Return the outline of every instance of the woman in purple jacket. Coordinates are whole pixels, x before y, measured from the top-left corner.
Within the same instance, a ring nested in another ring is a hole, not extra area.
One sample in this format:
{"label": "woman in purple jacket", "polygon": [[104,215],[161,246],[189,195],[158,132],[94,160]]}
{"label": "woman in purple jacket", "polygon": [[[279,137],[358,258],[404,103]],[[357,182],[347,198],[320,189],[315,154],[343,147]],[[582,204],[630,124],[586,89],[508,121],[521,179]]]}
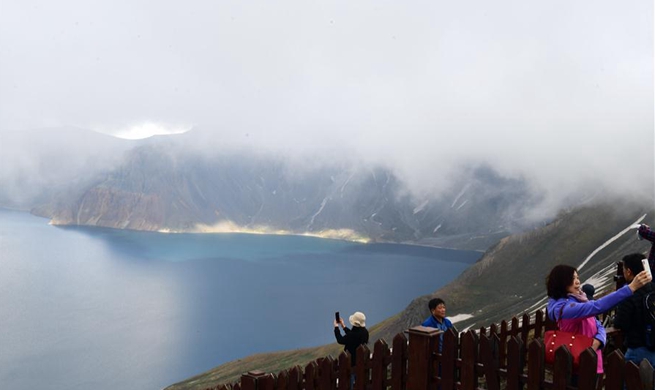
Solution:
{"label": "woman in purple jacket", "polygon": [[596,352],[598,357],[597,373],[603,373],[603,368],[601,348],[606,342],[606,333],[604,328],[595,316],[608,310],[651,281],[651,276],[645,271],[640,272],[631,283],[597,300],[589,300],[582,291],[577,271],[574,267],[566,265],[557,265],[551,271],[546,280],[548,299],[547,314],[550,319],[557,322],[560,330],[585,335],[594,339],[592,347]]}

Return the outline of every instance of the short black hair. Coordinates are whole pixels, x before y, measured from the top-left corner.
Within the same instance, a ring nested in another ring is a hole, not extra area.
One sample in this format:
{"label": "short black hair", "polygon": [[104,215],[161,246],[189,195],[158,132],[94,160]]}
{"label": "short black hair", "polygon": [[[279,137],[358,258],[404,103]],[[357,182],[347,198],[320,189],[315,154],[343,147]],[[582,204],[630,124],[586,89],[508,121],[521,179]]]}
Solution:
{"label": "short black hair", "polygon": [[546,279],[547,295],[554,299],[558,299],[566,297],[568,295],[567,288],[573,283],[575,271],[577,272],[576,268],[568,265],[561,264],[554,267],[550,272]]}
{"label": "short black hair", "polygon": [[622,260],[624,268],[630,269],[630,270],[635,276],[639,273],[644,270],[643,264],[642,264],[641,260],[646,258],[645,254],[639,253],[633,253],[623,257]]}
{"label": "short black hair", "polygon": [[429,301],[428,306],[430,311],[434,310],[435,308],[441,304],[444,304],[445,306],[445,302],[443,299],[439,298],[434,298]]}

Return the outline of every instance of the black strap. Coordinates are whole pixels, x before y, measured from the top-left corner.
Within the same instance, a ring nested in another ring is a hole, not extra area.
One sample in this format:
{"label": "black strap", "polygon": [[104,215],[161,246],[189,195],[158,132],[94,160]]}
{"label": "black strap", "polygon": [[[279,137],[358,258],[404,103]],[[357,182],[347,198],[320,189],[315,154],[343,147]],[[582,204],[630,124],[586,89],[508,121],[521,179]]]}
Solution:
{"label": "black strap", "polygon": [[[564,306],[563,304],[560,310],[560,317],[558,321],[558,323],[560,319],[561,321],[563,314],[563,310],[566,305],[566,302]],[[568,304],[568,299],[567,302]]]}
{"label": "black strap", "polygon": [[[554,318],[555,323],[556,322],[560,322],[558,321],[561,320],[563,315],[563,310],[566,305],[566,303],[563,305],[562,306],[560,310],[560,316],[559,320],[556,318]],[[568,300],[567,301],[568,303]]]}

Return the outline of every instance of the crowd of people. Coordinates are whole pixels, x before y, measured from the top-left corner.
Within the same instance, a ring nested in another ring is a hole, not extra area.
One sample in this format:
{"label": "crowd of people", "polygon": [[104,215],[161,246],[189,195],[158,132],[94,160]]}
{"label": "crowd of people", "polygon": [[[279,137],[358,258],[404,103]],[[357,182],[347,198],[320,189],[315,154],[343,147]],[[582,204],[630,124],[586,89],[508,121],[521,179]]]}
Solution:
{"label": "crowd of people", "polygon": [[[638,364],[645,358],[655,367],[655,324],[655,300],[655,286],[649,269],[645,269],[643,260],[647,259],[646,263],[651,270],[655,265],[655,231],[647,225],[640,225],[637,232],[638,238],[653,242],[648,257],[641,253],[635,253],[624,256],[622,260],[623,273],[626,283],[623,287],[598,299],[593,299],[594,289],[592,285],[581,286],[577,268],[562,264],[555,266],[546,277],[546,286],[548,301],[546,312],[548,317],[557,324],[560,330],[590,337],[593,341],[591,347],[597,353],[597,372],[600,378],[603,372],[603,348],[607,342],[606,329],[596,316],[616,307],[613,326],[622,331],[626,350],[625,358]],[[368,343],[369,334],[365,324],[366,316],[360,312],[355,312],[349,319],[352,329],[345,326],[343,319],[334,321],[334,331],[337,342],[344,345],[344,350],[350,353],[352,366],[356,365],[358,346]],[[428,303],[429,317],[420,325],[445,331],[454,327],[446,315],[446,302],[440,298],[433,298]],[[650,298],[653,302],[653,313],[647,302]],[[354,383],[355,377],[353,373],[350,381]],[[341,335],[340,326],[345,334]],[[572,381],[576,381],[575,374]]]}

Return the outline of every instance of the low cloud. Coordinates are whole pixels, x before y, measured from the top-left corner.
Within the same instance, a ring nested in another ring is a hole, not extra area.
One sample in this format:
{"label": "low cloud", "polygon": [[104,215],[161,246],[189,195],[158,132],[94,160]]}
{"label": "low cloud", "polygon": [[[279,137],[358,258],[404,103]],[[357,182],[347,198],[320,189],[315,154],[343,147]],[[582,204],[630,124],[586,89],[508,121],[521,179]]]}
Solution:
{"label": "low cloud", "polygon": [[[315,3],[292,1],[254,3],[194,1],[180,9],[150,1],[92,6],[78,0],[51,3],[45,1],[5,3],[0,21],[0,133],[49,126],[76,126],[119,135],[123,129],[137,129],[130,134],[179,132],[192,127],[203,134],[200,149],[209,154],[228,149],[281,155],[304,167],[347,160],[389,166],[416,196],[440,193],[452,183],[462,166],[489,165],[506,177],[526,179],[544,199],[545,209],[556,209],[577,193],[596,189],[653,198],[653,160],[653,3],[645,2],[620,4],[610,1],[549,2],[525,4],[515,1],[438,3],[423,1],[383,4],[375,1]],[[72,139],[71,150],[84,149],[84,142]]]}

